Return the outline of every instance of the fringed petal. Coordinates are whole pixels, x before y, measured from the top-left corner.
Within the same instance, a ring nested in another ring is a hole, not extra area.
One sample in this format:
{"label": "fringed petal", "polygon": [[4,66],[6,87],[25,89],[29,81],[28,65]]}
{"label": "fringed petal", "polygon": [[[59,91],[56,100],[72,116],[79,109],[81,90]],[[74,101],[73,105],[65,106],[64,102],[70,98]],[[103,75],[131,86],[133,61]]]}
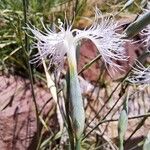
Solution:
{"label": "fringed petal", "polygon": [[[76,32],[76,41],[81,40],[79,39],[85,38],[90,39],[95,45],[102,56],[103,59],[106,65],[106,67],[108,70],[108,72],[110,67],[114,72],[120,70],[124,71],[123,70],[123,67],[115,62],[118,61],[127,61],[128,59],[128,57],[126,55],[124,45],[127,40],[123,39],[124,36],[118,33],[117,34],[118,26],[116,22],[112,19],[114,18],[104,18],[101,13],[100,11],[96,10],[95,20],[92,26],[88,29],[83,30],[83,31],[75,29],[74,31]],[[100,19],[102,20],[98,21],[100,17]]]}
{"label": "fringed petal", "polygon": [[144,67],[141,63],[137,61],[137,62],[135,66],[136,67],[132,67],[133,69],[132,74],[127,78],[127,82],[128,81],[133,84],[138,84],[139,85],[146,84],[144,85],[149,84],[150,84],[150,66],[148,67]]}

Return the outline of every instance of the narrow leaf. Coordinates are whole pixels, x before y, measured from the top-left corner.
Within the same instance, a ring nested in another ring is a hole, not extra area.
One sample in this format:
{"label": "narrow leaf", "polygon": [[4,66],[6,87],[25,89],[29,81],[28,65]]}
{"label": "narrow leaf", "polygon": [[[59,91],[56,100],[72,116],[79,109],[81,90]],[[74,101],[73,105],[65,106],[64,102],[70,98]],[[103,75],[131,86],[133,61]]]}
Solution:
{"label": "narrow leaf", "polygon": [[125,4],[122,9],[123,10],[127,8],[131,5],[133,4],[134,0],[128,0]]}
{"label": "narrow leaf", "polygon": [[128,110],[128,97],[126,97],[126,100],[124,104],[123,109],[120,115],[118,125],[118,129],[119,143],[119,150],[124,150],[123,144],[124,140],[124,137],[127,129],[128,121],[128,114],[127,116]]}
{"label": "narrow leaf", "polygon": [[146,13],[138,18],[138,19],[129,25],[125,31],[127,36],[130,37],[132,37],[139,33],[141,30],[149,24],[150,24],[150,12],[148,12]]}
{"label": "narrow leaf", "polygon": [[119,150],[123,150],[124,149],[123,146],[124,136],[127,128],[128,118],[127,114],[125,110],[122,110],[121,114],[119,118],[118,130],[119,138]]}
{"label": "narrow leaf", "polygon": [[39,116],[39,118],[41,122],[47,131],[49,131],[48,127],[46,123],[43,119],[42,116]]}

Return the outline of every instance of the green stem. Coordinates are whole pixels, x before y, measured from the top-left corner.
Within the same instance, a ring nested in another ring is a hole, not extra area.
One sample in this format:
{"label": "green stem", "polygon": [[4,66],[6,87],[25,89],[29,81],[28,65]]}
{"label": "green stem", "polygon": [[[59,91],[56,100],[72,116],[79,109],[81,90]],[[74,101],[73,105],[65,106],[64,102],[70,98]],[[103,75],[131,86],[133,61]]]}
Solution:
{"label": "green stem", "polygon": [[76,148],[79,147],[80,142],[79,141],[83,132],[84,128],[85,118],[84,108],[82,98],[80,87],[79,81],[78,78],[77,68],[76,55],[76,51],[74,45],[72,45],[69,52],[67,53],[68,55],[69,72],[70,80],[70,88],[69,92],[70,96],[71,116],[72,118],[73,128],[76,140]]}
{"label": "green stem", "polygon": [[81,139],[77,139],[76,144],[76,150],[81,150]]}
{"label": "green stem", "polygon": [[123,141],[119,143],[119,150],[124,150],[123,143]]}
{"label": "green stem", "polygon": [[[40,119],[39,121],[38,111],[38,107],[36,101],[34,90],[33,83],[33,77],[30,63],[29,62],[29,58],[27,55],[27,63],[29,71],[29,77],[31,86],[31,90],[33,101],[35,107],[36,117],[37,131],[37,140],[36,138],[37,142],[40,134],[39,131]],[[27,16],[28,6],[28,2],[27,0],[23,0],[23,6],[24,20],[24,26],[26,26],[27,22]],[[26,55],[29,51],[29,40],[27,35],[25,33],[25,49]]]}
{"label": "green stem", "polygon": [[[68,129],[67,128],[69,137],[70,145],[71,150],[72,150],[76,149],[74,147],[74,137],[73,130],[70,117],[69,113],[65,115],[67,116],[66,117]],[[70,87],[70,81],[69,83],[70,80],[69,73],[68,71],[66,76],[67,84],[67,89],[65,93],[67,93],[66,97],[65,106],[66,112],[69,112],[70,109],[69,108],[70,104],[69,106],[70,97],[69,93]]]}

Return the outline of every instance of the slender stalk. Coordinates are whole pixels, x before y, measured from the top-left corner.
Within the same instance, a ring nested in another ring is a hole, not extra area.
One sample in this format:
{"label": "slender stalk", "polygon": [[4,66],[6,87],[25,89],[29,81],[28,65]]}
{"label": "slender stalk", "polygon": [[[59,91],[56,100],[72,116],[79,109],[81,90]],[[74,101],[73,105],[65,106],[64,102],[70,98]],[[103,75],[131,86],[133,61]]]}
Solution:
{"label": "slender stalk", "polygon": [[71,113],[73,128],[75,136],[76,142],[75,146],[76,150],[79,150],[81,145],[79,144],[81,143],[80,141],[82,133],[83,133],[85,121],[85,115],[83,103],[80,87],[79,81],[78,78],[77,68],[76,55],[76,50],[74,45],[72,43],[70,49],[70,51],[68,51],[68,59],[69,69],[69,73],[70,81],[69,79],[70,87],[69,91],[70,99]]}
{"label": "slender stalk", "polygon": [[[144,117],[150,117],[150,113],[145,113],[147,114],[133,116],[128,118],[130,120],[136,119]],[[104,123],[111,122],[115,122],[119,120],[120,119],[109,119],[107,120],[103,120],[99,122],[99,125]]]}
{"label": "slender stalk", "polygon": [[[69,113],[66,113],[66,116],[68,128],[68,132],[70,144],[71,150],[72,150],[76,149],[74,147],[74,136],[73,131],[72,124]],[[70,93],[69,95],[70,91],[69,93],[70,87],[70,77],[69,72],[68,70],[66,77],[67,84],[67,88],[66,95],[67,93],[66,97],[65,106],[66,112],[69,112],[70,110],[70,104],[69,106],[70,98]]]}
{"label": "slender stalk", "polygon": [[101,58],[101,55],[100,54],[97,56],[88,63],[84,65],[82,69],[77,73],[80,74],[87,69],[94,63],[99,59]]}
{"label": "slender stalk", "polygon": [[81,150],[81,139],[80,139],[76,141],[76,150]]}
{"label": "slender stalk", "polygon": [[[27,63],[29,71],[29,77],[31,86],[31,90],[33,101],[35,107],[36,117],[37,134],[36,140],[38,141],[39,135],[40,135],[39,128],[40,123],[38,111],[38,107],[36,101],[34,90],[33,83],[33,77],[30,63],[29,62],[29,58],[27,54],[27,56]],[[25,27],[27,23],[27,19],[28,5],[28,0],[23,0],[23,7],[24,21],[24,25]],[[29,40],[27,35],[25,33],[25,47],[26,53],[30,52],[29,51]]]}

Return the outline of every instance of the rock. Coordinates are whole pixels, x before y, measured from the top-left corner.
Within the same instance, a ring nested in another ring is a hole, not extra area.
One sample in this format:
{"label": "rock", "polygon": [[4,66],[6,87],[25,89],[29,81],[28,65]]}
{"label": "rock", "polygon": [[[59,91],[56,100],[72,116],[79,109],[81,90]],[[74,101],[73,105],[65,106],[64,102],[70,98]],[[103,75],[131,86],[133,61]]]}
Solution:
{"label": "rock", "polygon": [[[28,79],[24,79],[18,76],[16,76],[10,75],[9,77],[5,76],[0,76],[0,129],[0,149],[3,150],[13,150],[11,149],[20,150],[26,150],[29,146],[33,137],[35,136],[36,132],[36,121],[35,110],[32,96],[30,83]],[[37,86],[39,85],[34,85],[34,89],[36,100],[38,107],[39,111],[42,107],[51,97],[50,93],[44,88]],[[42,112],[41,115],[47,114],[52,108],[53,104],[54,104],[52,100],[50,100],[45,107]],[[51,122],[50,127],[52,124]]]}

